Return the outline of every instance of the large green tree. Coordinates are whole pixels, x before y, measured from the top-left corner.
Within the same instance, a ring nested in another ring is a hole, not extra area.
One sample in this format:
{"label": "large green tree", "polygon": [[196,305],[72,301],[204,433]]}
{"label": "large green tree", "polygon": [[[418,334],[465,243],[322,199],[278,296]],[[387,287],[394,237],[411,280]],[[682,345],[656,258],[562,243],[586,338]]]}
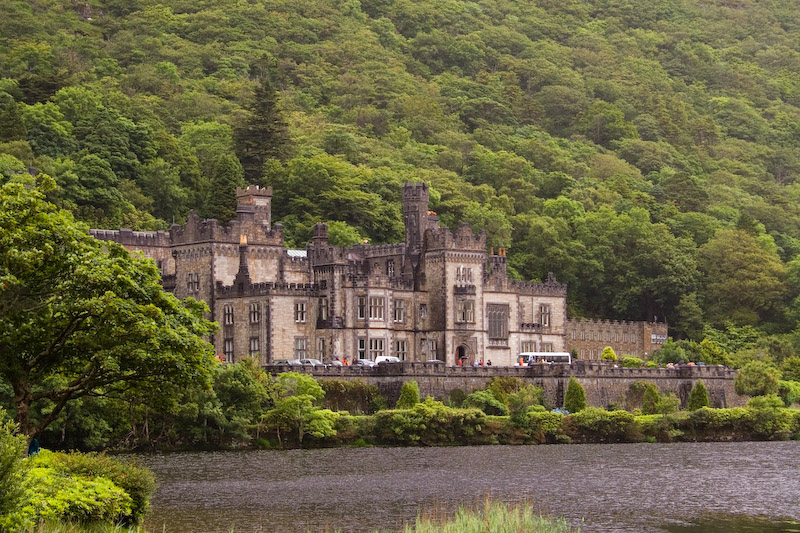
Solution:
{"label": "large green tree", "polygon": [[[190,383],[207,382],[213,362],[213,351],[203,337],[212,332],[212,324],[203,318],[204,305],[193,301],[181,302],[161,288],[159,271],[152,261],[130,255],[123,247],[111,242],[102,242],[90,236],[85,226],[75,222],[70,214],[46,202],[42,192],[30,183],[10,182],[0,188],[0,364],[0,378],[12,386],[16,420],[22,432],[32,437],[53,421],[70,401],[89,395],[112,395],[135,392],[145,396],[151,388],[179,390]],[[38,420],[31,417],[34,410],[44,413]]]}

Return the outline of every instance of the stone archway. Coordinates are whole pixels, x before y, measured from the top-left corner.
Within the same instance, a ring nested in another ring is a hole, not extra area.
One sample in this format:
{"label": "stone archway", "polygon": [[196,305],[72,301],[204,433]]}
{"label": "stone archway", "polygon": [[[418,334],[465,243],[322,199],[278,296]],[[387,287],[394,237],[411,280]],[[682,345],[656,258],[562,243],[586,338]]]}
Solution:
{"label": "stone archway", "polygon": [[457,364],[460,360],[463,366],[471,365],[474,359],[473,353],[468,344],[460,344],[456,350],[456,356],[455,364]]}

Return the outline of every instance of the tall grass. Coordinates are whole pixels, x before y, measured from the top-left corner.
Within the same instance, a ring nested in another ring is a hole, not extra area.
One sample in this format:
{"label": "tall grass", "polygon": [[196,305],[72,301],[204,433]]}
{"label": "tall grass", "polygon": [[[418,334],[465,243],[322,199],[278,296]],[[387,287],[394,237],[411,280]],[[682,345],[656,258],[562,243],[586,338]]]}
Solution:
{"label": "tall grass", "polygon": [[24,533],[147,533],[144,529],[138,526],[130,527],[105,523],[70,523],[64,522],[42,521],[35,527],[24,531]]}
{"label": "tall grass", "polygon": [[501,502],[497,502],[486,499],[482,509],[471,509],[461,506],[453,516],[444,516],[437,513],[420,515],[413,526],[409,524],[405,525],[404,533],[569,533],[581,531],[569,526],[564,519],[554,519],[546,518],[536,514],[530,506],[518,505],[511,506]]}

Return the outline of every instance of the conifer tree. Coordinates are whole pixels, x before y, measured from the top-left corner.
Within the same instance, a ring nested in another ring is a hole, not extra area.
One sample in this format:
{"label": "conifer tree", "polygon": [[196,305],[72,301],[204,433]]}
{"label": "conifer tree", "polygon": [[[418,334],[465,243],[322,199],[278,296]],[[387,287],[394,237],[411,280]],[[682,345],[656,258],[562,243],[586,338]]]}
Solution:
{"label": "conifer tree", "polygon": [[396,405],[396,409],[410,409],[420,401],[420,396],[419,387],[416,381],[412,380],[404,383],[401,389],[401,393]]}
{"label": "conifer tree", "polygon": [[643,396],[642,405],[642,414],[649,415],[658,413],[659,393],[658,389],[653,383],[647,383]]}
{"label": "conifer tree", "polygon": [[282,161],[287,159],[290,142],[288,128],[281,111],[277,92],[270,81],[267,75],[262,75],[258,84],[255,89],[253,102],[247,118],[234,129],[234,138],[236,153],[244,169],[244,175],[247,183],[261,183],[263,165],[269,160],[274,159]]}
{"label": "conifer tree", "polygon": [[571,413],[576,413],[586,408],[587,407],[585,395],[585,391],[581,384],[577,381],[575,377],[570,377],[565,395],[564,404],[564,408]]}
{"label": "conifer tree", "polygon": [[692,389],[690,393],[687,407],[689,411],[694,411],[704,407],[709,407],[710,403],[709,396],[706,388],[701,379],[699,380]]}
{"label": "conifer tree", "polygon": [[236,206],[236,187],[245,187],[243,176],[242,166],[233,154],[222,154],[214,161],[209,189],[206,193],[205,209],[203,213],[206,218],[216,218],[221,224],[226,224],[234,218]]}

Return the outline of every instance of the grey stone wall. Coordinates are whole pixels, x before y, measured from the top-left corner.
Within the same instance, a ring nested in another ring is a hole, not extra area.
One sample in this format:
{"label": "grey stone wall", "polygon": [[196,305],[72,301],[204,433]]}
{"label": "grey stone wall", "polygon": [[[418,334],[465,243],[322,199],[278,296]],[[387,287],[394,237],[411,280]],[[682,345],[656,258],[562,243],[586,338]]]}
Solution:
{"label": "grey stone wall", "polygon": [[413,379],[419,384],[422,397],[431,396],[439,400],[447,400],[452,390],[459,389],[467,393],[485,388],[493,377],[514,377],[543,388],[545,397],[553,406],[561,406],[569,378],[573,375],[585,389],[588,405],[602,407],[615,405],[623,408],[631,394],[631,385],[640,381],[652,382],[663,393],[675,393],[681,401],[681,406],[685,407],[692,387],[700,380],[706,385],[713,407],[742,407],[749,398],[735,394],[734,385],[736,371],[716,366],[689,366],[676,369],[616,368],[609,364],[580,362],[569,365],[537,365],[533,367],[457,367],[421,362],[407,362],[395,364],[382,364],[375,368],[347,367],[318,368],[265,366],[267,372],[296,371],[308,373],[319,379],[361,380],[374,385],[388,398],[391,406],[396,401],[403,383]]}

